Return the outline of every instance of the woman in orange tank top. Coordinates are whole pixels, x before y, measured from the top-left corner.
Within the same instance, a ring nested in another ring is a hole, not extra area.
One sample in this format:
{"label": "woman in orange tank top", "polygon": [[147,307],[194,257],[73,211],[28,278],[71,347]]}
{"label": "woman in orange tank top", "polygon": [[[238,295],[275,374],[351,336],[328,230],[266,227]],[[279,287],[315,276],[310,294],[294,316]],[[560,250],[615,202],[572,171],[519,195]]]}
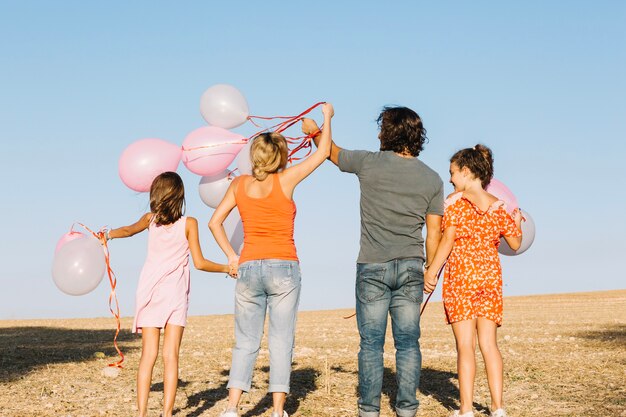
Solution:
{"label": "woman in orange tank top", "polygon": [[[262,338],[266,309],[269,313],[269,329],[268,340],[270,359],[270,373],[269,390],[273,398],[273,417],[287,417],[284,406],[289,387],[297,310],[300,292],[300,269],[293,237],[296,206],[292,198],[295,187],[318,167],[331,153],[331,120],[335,111],[330,103],[325,103],[322,108],[324,123],[317,149],[307,159],[296,165],[286,168],[288,156],[287,142],[283,136],[277,133],[263,133],[254,138],[250,153],[253,171],[252,175],[243,175],[233,180],[222,201],[215,211],[209,223],[209,227],[217,242],[228,258],[230,267],[238,271],[235,295],[235,342],[229,379],[229,400],[227,409],[222,413],[221,417],[238,417],[238,406],[242,393],[250,390],[254,366]],[[244,232],[244,242],[240,257],[233,249],[225,233],[223,222],[236,205],[240,213]],[[305,120],[302,131],[309,135],[315,132],[308,131],[312,125]]]}

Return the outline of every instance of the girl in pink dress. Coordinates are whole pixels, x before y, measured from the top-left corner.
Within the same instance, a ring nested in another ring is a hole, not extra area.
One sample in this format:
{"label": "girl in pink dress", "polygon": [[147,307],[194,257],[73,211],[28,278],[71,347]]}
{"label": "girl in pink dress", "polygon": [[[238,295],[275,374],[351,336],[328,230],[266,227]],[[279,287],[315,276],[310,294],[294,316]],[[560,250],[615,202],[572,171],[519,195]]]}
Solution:
{"label": "girl in pink dress", "polygon": [[190,252],[195,268],[208,272],[231,272],[227,265],[215,263],[204,258],[199,244],[197,219],[183,216],[184,208],[184,185],[179,175],[174,172],[165,172],[154,179],[150,191],[150,213],[145,214],[134,224],[105,232],[101,238],[108,239],[130,237],[146,229],[149,231],[147,257],[140,276],[136,296],[136,305],[133,332],[142,334],[142,352],[137,375],[137,397],[138,417],[147,416],[147,406],[154,364],[158,355],[160,336],[160,330],[164,328],[163,358],[164,366],[164,384],[163,417],[171,417],[175,399],[178,379],[178,360],[181,341],[187,317],[190,280],[189,263]]}

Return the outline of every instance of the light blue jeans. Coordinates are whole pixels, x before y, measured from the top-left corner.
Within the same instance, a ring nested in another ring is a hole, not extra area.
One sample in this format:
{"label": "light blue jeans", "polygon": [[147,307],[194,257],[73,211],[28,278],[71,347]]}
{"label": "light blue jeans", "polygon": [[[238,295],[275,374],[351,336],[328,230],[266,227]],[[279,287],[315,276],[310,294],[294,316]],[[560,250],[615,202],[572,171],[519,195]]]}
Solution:
{"label": "light blue jeans", "polygon": [[289,392],[289,388],[297,312],[300,297],[301,279],[299,263],[295,261],[269,259],[249,261],[240,265],[235,294],[235,345],[233,352],[228,388],[236,388],[248,392],[251,387],[253,369],[258,355],[263,334],[266,309],[269,314],[269,325],[268,340],[270,360],[270,369],[269,392]]}
{"label": "light blue jeans", "polygon": [[394,260],[384,263],[357,264],[356,291],[356,304],[357,320],[360,337],[360,350],[358,355],[359,397],[359,417],[378,417],[380,412],[380,404],[384,369],[383,354],[388,315],[391,315],[393,339],[396,350],[396,369],[397,391],[395,409],[398,417],[411,417],[415,416],[419,403],[416,397],[421,371],[421,355],[419,342],[420,332],[420,307],[423,297],[423,260],[416,258]]}

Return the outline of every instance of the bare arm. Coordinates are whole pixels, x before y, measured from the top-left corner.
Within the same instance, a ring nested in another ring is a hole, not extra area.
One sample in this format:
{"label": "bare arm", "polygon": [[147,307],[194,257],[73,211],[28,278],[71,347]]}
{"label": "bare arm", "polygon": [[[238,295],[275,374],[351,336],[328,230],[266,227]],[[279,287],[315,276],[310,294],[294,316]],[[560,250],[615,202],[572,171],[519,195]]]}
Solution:
{"label": "bare arm", "polygon": [[208,272],[222,272],[229,273],[229,266],[213,262],[204,258],[199,241],[198,226],[197,220],[192,217],[188,217],[186,221],[185,231],[194,265],[196,269]]}
{"label": "bare arm", "polygon": [[424,275],[424,292],[431,293],[435,289],[438,279],[437,274],[447,259],[454,245],[456,230],[456,226],[450,226],[444,230],[443,235],[434,255],[433,259],[426,271]]}
{"label": "bare arm", "polygon": [[231,275],[236,277],[236,269],[237,271],[239,257],[233,248],[229,241],[224,228],[223,223],[232,210],[236,206],[235,191],[240,179],[239,177],[233,180],[227,190],[225,195],[213,214],[208,225],[216,241],[228,259],[228,262],[231,269]]}
{"label": "bare arm", "polygon": [[442,220],[442,216],[433,214],[427,214],[426,217],[426,265],[430,265],[431,264],[438,246],[442,237],[441,224]]}
{"label": "bare arm", "polygon": [[296,165],[289,167],[279,174],[281,185],[286,195],[291,198],[295,187],[325,161],[330,154],[331,134],[331,120],[334,114],[333,106],[329,103],[325,103],[322,108],[324,116],[324,127],[320,136],[319,144],[317,148],[308,158]]}
{"label": "bare arm", "polygon": [[132,236],[143,231],[149,227],[153,214],[151,213],[146,213],[136,222],[130,225],[110,230],[108,236],[110,239],[131,237]]}
{"label": "bare arm", "polygon": [[[505,240],[509,246],[513,251],[516,251],[520,248],[522,240],[522,236],[503,236]],[[521,223],[523,219],[523,216],[520,209],[516,209],[512,214],[513,215],[513,219],[517,228],[521,231]]]}
{"label": "bare arm", "polygon": [[[312,119],[304,118],[302,124],[302,132],[308,135],[319,132],[313,136],[313,140],[316,146],[319,146],[321,139],[321,131],[317,124]],[[329,158],[337,167],[339,162],[339,154],[342,149],[334,143],[331,136],[330,154]]]}

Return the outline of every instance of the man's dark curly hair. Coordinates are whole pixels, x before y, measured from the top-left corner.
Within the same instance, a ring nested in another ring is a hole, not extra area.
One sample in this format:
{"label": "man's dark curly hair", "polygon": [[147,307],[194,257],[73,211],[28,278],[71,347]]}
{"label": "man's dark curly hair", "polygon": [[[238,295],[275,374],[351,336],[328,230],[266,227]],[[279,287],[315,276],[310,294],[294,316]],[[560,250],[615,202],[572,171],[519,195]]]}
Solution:
{"label": "man's dark curly hair", "polygon": [[399,153],[408,153],[415,157],[417,157],[423,149],[424,144],[427,143],[426,130],[423,126],[420,116],[414,111],[406,107],[395,107],[385,106],[377,119],[377,121],[380,131],[379,138],[381,143],[380,148],[381,151],[393,151]]}

